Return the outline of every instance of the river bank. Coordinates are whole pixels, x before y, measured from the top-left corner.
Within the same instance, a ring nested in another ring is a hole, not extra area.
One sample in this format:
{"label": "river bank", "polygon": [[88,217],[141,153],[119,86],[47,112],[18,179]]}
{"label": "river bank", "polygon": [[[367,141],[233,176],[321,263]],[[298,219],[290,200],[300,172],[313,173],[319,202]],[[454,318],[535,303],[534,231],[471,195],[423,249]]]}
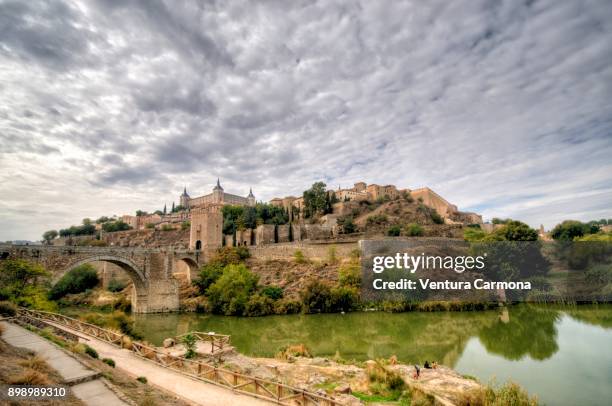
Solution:
{"label": "river bank", "polygon": [[232,317],[190,313],[155,315],[136,315],[134,327],[146,340],[160,345],[164,338],[184,333],[191,330],[217,332],[231,335],[233,344],[239,352],[253,357],[272,358],[280,348],[299,343],[306,344],[314,357],[364,362],[370,359],[388,359],[395,355],[400,363],[411,365],[434,361],[448,366],[461,374],[477,377],[482,383],[515,381],[539,398],[543,403],[556,405],[595,404],[600,400],[612,397],[612,390],[607,384],[612,378],[608,367],[612,364],[612,351],[608,349],[612,336],[612,305],[559,306],[522,304],[502,309],[473,312],[418,312],[398,313],[370,312],[339,314],[297,315],[254,317]]}

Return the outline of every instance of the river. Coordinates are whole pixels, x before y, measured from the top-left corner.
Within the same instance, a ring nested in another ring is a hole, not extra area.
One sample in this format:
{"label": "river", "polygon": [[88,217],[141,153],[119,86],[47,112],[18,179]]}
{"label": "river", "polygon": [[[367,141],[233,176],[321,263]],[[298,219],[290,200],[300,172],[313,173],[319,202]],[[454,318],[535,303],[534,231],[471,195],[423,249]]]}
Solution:
{"label": "river", "polygon": [[547,306],[519,305],[497,311],[473,312],[415,312],[394,314],[377,312],[338,314],[273,316],[254,318],[229,317],[187,313],[179,314],[153,314],[136,316],[136,329],[142,333],[147,341],[160,345],[163,339],[190,331],[214,332],[231,335],[232,344],[241,352],[253,356],[272,357],[283,345],[305,343],[314,356],[331,357],[338,355],[346,359],[364,360],[397,356],[400,362],[411,364],[435,361],[454,368],[461,373],[474,376],[486,383],[495,379],[499,384],[511,379],[520,384],[543,403],[551,405],[605,405],[612,397],[612,305],[551,307]]}

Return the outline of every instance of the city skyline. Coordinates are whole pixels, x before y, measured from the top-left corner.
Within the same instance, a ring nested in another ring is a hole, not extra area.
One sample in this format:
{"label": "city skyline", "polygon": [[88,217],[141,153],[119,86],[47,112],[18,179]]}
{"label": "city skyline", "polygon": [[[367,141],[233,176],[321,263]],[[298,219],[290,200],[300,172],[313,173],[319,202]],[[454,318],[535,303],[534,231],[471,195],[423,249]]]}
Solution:
{"label": "city skyline", "polygon": [[251,186],[258,201],[299,194],[314,182],[322,180],[332,189],[362,181],[413,189],[428,186],[462,210],[479,212],[486,218],[509,217],[550,228],[564,219],[591,220],[612,217],[612,4],[602,0],[581,2],[569,1],[433,2],[296,3],[274,2],[253,4],[184,2],[179,4],[157,1],[123,4],[106,1],[82,2],[0,2],[0,17],[0,189],[0,240],[38,240],[45,230],[69,227],[87,217],[132,214],[138,209],[152,211],[177,202],[185,184],[192,195],[208,194],[219,177],[226,191],[246,196]]}

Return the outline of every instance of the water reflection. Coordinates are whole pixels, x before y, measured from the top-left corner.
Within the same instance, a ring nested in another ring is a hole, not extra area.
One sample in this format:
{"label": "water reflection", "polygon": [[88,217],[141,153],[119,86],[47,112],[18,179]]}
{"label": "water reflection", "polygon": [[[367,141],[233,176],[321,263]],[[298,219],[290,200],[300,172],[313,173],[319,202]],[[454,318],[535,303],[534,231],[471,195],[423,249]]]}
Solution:
{"label": "water reflection", "polygon": [[244,318],[189,314],[142,315],[136,317],[136,326],[150,342],[161,344],[164,338],[184,333],[191,330],[212,331],[231,335],[233,344],[241,352],[255,356],[273,356],[282,345],[305,343],[316,356],[332,357],[338,352],[343,358],[361,360],[397,356],[402,362],[411,363],[435,360],[465,373],[476,376],[486,382],[495,376],[501,381],[510,379],[518,382],[547,404],[599,404],[601,400],[612,398],[612,387],[608,384],[612,379],[612,350],[609,344],[612,340],[612,305],[566,307],[528,305],[524,304],[497,311],[473,312],[404,313],[400,314],[377,313],[277,316],[254,318]]}
{"label": "water reflection", "polygon": [[500,355],[509,360],[518,360],[526,356],[536,360],[544,360],[551,357],[558,349],[556,324],[562,311],[577,320],[608,328],[612,327],[612,313],[610,306],[561,308],[520,305],[498,311],[472,312],[403,313],[399,314],[373,313],[279,316],[255,318],[245,318],[190,314],[142,315],[136,317],[136,328],[142,332],[148,341],[159,345],[164,338],[184,333],[191,330],[210,331],[231,335],[233,344],[242,352],[256,356],[273,356],[282,345],[305,343],[316,356],[332,356],[338,352],[343,358],[360,360],[397,355],[403,362],[421,362],[425,359],[436,360],[454,367],[468,340],[477,336],[488,352]]}

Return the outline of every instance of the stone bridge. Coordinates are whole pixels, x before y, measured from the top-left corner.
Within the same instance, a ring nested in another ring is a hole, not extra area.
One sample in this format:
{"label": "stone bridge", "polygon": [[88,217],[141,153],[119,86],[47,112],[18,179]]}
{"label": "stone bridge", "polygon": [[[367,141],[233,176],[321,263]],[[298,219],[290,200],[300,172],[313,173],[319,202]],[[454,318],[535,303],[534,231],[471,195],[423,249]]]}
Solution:
{"label": "stone bridge", "polygon": [[0,260],[11,259],[24,259],[40,264],[52,274],[55,281],[60,279],[66,272],[80,265],[98,261],[111,263],[123,269],[133,282],[132,308],[134,312],[143,313],[174,311],[179,310],[178,282],[173,276],[174,267],[181,261],[187,264],[191,272],[195,272],[204,261],[203,254],[199,251],[174,250],[161,248],[157,249],[101,247],[81,247],[69,246],[61,247],[41,245],[0,245]]}

